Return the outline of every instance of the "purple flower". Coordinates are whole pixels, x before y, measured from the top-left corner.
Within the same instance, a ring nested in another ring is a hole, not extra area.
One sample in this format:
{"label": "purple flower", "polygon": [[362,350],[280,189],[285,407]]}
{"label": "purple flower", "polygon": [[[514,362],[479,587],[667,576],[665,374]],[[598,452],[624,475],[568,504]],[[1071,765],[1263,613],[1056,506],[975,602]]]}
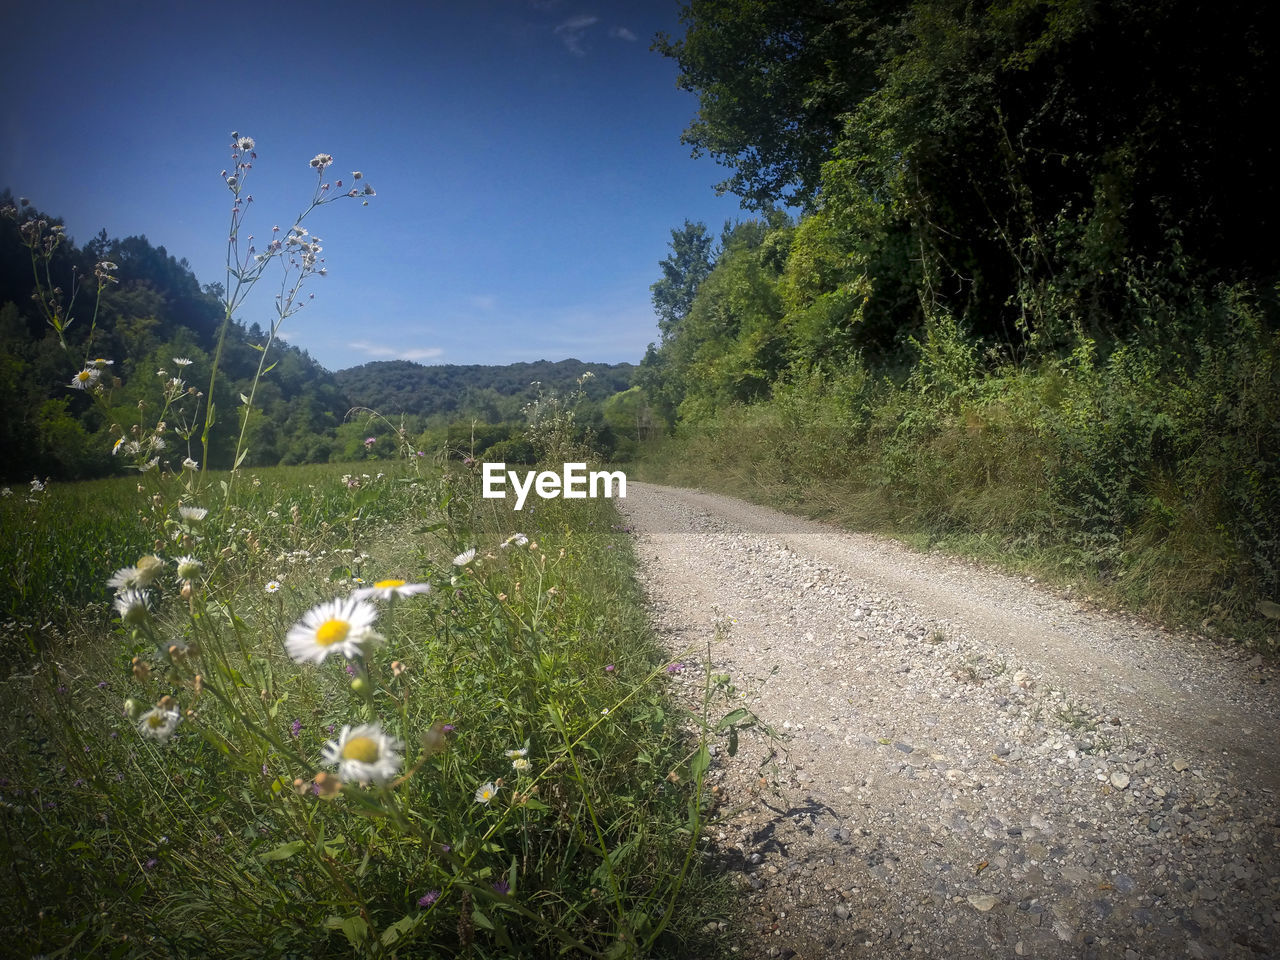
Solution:
{"label": "purple flower", "polygon": [[105,689],[108,685],[106,681],[99,681],[97,685],[99,689]]}
{"label": "purple flower", "polygon": [[455,726],[451,724],[444,724],[441,729],[443,733],[448,734],[452,734],[455,730]]}
{"label": "purple flower", "polygon": [[667,668],[667,672],[673,674],[682,673],[685,667],[683,663],[672,663]]}
{"label": "purple flower", "polygon": [[345,664],[345,669],[348,675],[354,677],[356,674],[355,668],[349,663]]}
{"label": "purple flower", "polygon": [[302,727],[301,721],[299,719],[295,719],[291,725],[291,733],[294,738],[298,737],[301,731]]}
{"label": "purple flower", "polygon": [[609,664],[604,667],[605,673],[611,673],[615,671],[615,664]]}
{"label": "purple flower", "polygon": [[440,890],[430,890],[418,900],[418,906],[425,908],[430,906],[436,902],[439,898],[440,894]]}
{"label": "purple flower", "polygon": [[159,862],[157,858],[152,857],[145,862],[144,869],[149,872],[155,869]]}
{"label": "purple flower", "polygon": [[501,895],[507,895],[510,890],[510,883],[504,879],[494,883],[492,887],[495,892]]}
{"label": "purple flower", "polygon": [[67,691],[66,685],[59,685],[56,692],[60,695],[65,695]]}

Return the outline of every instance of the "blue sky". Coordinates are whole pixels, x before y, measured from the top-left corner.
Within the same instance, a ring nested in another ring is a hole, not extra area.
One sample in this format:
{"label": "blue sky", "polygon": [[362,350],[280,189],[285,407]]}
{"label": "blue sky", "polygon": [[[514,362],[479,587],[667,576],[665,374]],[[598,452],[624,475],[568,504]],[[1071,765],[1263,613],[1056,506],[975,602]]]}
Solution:
{"label": "blue sky", "polygon": [[[105,227],[111,236],[143,235],[189,263],[202,284],[222,280],[230,196],[218,174],[229,165],[231,130],[256,138],[258,156],[248,186],[255,199],[246,224],[259,238],[293,222],[315,183],[307,161],[321,151],[335,157],[334,177],[360,169],[379,194],[367,207],[345,202],[322,208],[307,225],[323,239],[329,275],[314,283],[315,300],[287,323],[283,335],[332,370],[393,357],[429,363],[502,363],[548,359],[637,362],[657,334],[649,293],[674,226],[701,219],[717,232],[726,219],[746,217],[733,196],[717,197],[712,186],[728,173],[707,158],[693,160],[678,138],[696,111],[696,98],[675,88],[676,65],[648,48],[657,30],[680,34],[678,1],[484,0],[382,4],[277,3],[230,5],[162,0],[9,4],[6,55],[0,63],[5,105],[0,134],[0,184],[64,219],[78,244]],[[269,324],[271,308],[265,288],[238,317]]]}

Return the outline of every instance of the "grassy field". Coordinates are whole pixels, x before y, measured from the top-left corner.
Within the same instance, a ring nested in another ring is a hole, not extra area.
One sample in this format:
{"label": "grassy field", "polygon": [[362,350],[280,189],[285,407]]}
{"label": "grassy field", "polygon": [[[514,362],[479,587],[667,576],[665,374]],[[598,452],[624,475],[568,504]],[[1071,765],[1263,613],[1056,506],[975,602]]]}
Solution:
{"label": "grassy field", "polygon": [[182,479],[157,476],[13,491],[0,502],[0,531],[16,549],[6,559],[2,588],[6,665],[0,701],[6,732],[0,752],[0,933],[24,955],[130,957],[685,956],[715,953],[699,932],[717,901],[716,882],[699,869],[706,763],[705,720],[671,706],[664,684],[670,664],[647,628],[628,535],[607,501],[542,502],[518,515],[479,497],[477,476],[364,463]]}

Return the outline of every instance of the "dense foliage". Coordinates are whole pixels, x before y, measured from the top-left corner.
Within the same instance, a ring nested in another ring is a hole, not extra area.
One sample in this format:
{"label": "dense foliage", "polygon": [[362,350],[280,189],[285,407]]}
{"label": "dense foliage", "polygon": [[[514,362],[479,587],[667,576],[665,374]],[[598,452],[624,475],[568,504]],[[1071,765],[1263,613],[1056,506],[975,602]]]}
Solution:
{"label": "dense foliage", "polygon": [[[1116,582],[1191,569],[1187,593],[1247,616],[1280,593],[1280,548],[1271,519],[1280,515],[1280,353],[1275,305],[1280,253],[1265,238],[1280,219],[1273,147],[1254,128],[1278,94],[1274,39],[1259,5],[1237,2],[1216,6],[1211,27],[1197,3],[1147,0],[1007,0],[984,6],[948,0],[885,3],[872,0],[692,0],[684,8],[685,37],[658,41],[701,106],[684,139],[734,170],[724,185],[762,218],[726,227],[714,251],[693,248],[706,229],[686,222],[653,290],[662,333],[636,374],[650,404],[686,437],[750,456],[754,468],[845,480],[876,495],[886,515],[941,533],[960,531],[1033,547],[1056,544],[1061,562]],[[684,278],[694,293],[672,301]]]}

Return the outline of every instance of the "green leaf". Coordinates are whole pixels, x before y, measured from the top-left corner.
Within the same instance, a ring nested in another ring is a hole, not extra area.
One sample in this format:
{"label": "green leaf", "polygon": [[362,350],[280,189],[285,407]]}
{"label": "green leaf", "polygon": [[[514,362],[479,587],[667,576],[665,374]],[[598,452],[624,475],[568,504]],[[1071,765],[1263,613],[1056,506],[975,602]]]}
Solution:
{"label": "green leaf", "polygon": [[706,745],[704,743],[694,756],[691,762],[690,767],[691,774],[695,779],[699,777],[709,768],[710,762],[710,755]]}
{"label": "green leaf", "polygon": [[732,711],[721,719],[716,727],[716,731],[720,732],[731,726],[742,722],[752,716],[751,712],[745,708],[739,708]]}
{"label": "green leaf", "polygon": [[381,935],[381,942],[384,947],[392,947],[413,933],[422,923],[425,914],[409,914],[384,929]]}
{"label": "green leaf", "polygon": [[1269,600],[1259,600],[1256,605],[1257,610],[1265,616],[1271,619],[1280,619],[1280,604]]}
{"label": "green leaf", "polygon": [[239,467],[249,453],[249,448],[246,447],[239,455],[236,460],[234,469],[239,468]]}
{"label": "green leaf", "polygon": [[330,930],[341,930],[353,948],[359,949],[368,936],[368,926],[365,920],[358,916],[344,918],[332,916],[325,920],[325,927]]}
{"label": "green leaf", "polygon": [[260,855],[260,859],[274,861],[289,859],[302,850],[307,846],[307,841],[299,839],[281,844],[269,851]]}

